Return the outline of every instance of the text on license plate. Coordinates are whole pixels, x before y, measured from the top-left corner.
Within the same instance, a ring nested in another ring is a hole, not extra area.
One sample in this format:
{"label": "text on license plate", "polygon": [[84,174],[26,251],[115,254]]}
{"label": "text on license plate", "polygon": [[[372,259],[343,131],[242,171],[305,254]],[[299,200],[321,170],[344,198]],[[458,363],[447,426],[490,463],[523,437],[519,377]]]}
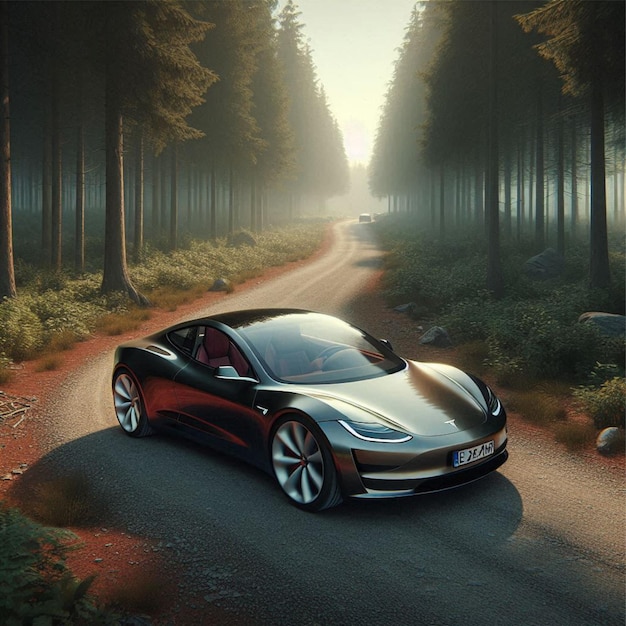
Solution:
{"label": "text on license plate", "polygon": [[493,454],[494,452],[494,441],[491,440],[474,447],[456,451],[453,454],[453,466],[457,467],[485,458]]}

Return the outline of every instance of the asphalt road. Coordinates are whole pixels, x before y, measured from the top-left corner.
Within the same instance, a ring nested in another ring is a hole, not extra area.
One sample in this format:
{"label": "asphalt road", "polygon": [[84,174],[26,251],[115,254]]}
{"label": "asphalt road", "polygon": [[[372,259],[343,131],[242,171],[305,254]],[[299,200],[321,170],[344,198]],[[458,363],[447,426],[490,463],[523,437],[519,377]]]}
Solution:
{"label": "asphalt road", "polygon": [[[195,592],[208,617],[198,623],[305,625],[321,624],[544,625],[623,626],[625,593],[624,542],[624,482],[603,475],[575,457],[558,452],[551,445],[511,435],[509,462],[496,473],[470,486],[448,492],[393,501],[349,502],[321,514],[307,514],[289,505],[271,478],[250,467],[189,443],[159,436],[138,440],[126,437],[116,425],[110,390],[111,352],[99,355],[67,381],[47,415],[56,433],[40,469],[46,473],[71,469],[85,472],[100,493],[112,519],[101,524],[121,523],[131,531],[159,541],[186,566],[187,577],[170,583]],[[381,260],[366,225],[345,222],[336,226],[333,247],[323,258],[244,292],[229,294],[207,313],[239,308],[285,306],[311,308],[350,317],[351,305]]]}

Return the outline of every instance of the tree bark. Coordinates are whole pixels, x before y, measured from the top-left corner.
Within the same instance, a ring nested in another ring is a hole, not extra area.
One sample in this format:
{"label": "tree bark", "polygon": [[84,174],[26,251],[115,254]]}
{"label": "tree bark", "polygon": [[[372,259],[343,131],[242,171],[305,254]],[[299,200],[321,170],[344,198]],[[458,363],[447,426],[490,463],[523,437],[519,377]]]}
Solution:
{"label": "tree bark", "polygon": [[144,237],[144,152],[143,135],[140,129],[138,131],[136,151],[137,150],[136,158],[135,203],[134,227],[133,240],[133,255],[136,262],[140,259],[143,251]]}
{"label": "tree bark", "polygon": [[607,288],[610,284],[610,270],[609,263],[606,206],[605,171],[604,103],[602,85],[599,80],[593,80],[591,90],[591,146],[591,182],[590,186],[591,200],[590,249],[590,284],[592,288]]}
{"label": "tree bark", "polygon": [[62,155],[60,109],[60,79],[58,70],[55,70],[53,78],[52,95],[52,159],[51,163],[52,173],[52,183],[51,192],[52,196],[51,209],[51,268],[59,272],[62,268]]}
{"label": "tree bark", "polygon": [[170,217],[169,240],[169,249],[172,251],[177,249],[178,231],[178,151],[177,146],[175,143],[172,147],[171,158],[171,171],[170,194]]}
{"label": "tree bark", "polygon": [[51,163],[52,159],[51,126],[51,102],[47,99],[44,128],[43,148],[42,159],[42,201],[41,208],[42,212],[41,219],[41,244],[42,256],[41,260],[43,267],[49,267],[51,262],[51,244],[52,240],[51,223],[51,197],[52,175]]}
{"label": "tree bark", "polygon": [[504,290],[504,284],[501,265],[500,254],[499,209],[499,147],[498,143],[497,56],[497,0],[492,0],[491,7],[491,25],[489,108],[489,132],[488,161],[489,165],[488,184],[489,189],[487,206],[488,238],[487,280],[487,289],[493,293],[495,297],[502,297]]}
{"label": "tree bark", "polygon": [[556,183],[557,187],[557,252],[564,257],[565,254],[565,212],[564,183],[565,172],[564,171],[564,138],[563,117],[560,105],[559,108],[559,118],[557,126],[557,179]]}
{"label": "tree bark", "polygon": [[75,270],[80,273],[84,272],[85,266],[85,175],[84,127],[81,119],[77,133],[77,153],[76,176],[76,197],[75,220],[75,239],[74,262]]}
{"label": "tree bark", "polygon": [[16,297],[16,289],[13,256],[12,227],[11,183],[10,119],[9,99],[8,36],[8,1],[0,0],[0,297]]}
{"label": "tree bark", "polygon": [[545,246],[545,214],[544,161],[543,113],[542,95],[540,90],[538,91],[537,114],[536,143],[536,184],[535,207],[535,245],[538,252],[543,250]]}
{"label": "tree bark", "polygon": [[123,149],[123,118],[114,86],[107,79],[105,110],[105,140],[106,186],[105,242],[103,279],[101,289],[103,293],[123,291],[136,303],[142,305],[149,304],[148,300],[136,290],[132,283],[128,271],[126,257],[124,208]]}

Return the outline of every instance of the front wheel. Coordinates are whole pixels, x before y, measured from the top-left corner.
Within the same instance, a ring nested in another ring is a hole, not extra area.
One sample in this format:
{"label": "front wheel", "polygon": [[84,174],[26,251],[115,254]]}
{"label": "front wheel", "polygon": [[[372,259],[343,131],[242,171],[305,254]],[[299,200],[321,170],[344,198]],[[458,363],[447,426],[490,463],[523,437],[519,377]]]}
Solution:
{"label": "front wheel", "polygon": [[331,454],[322,434],[314,424],[297,416],[291,416],[281,422],[274,432],[272,440],[271,457],[275,476],[283,491],[293,504],[303,509],[315,512],[338,505],[342,500],[337,474]]}
{"label": "front wheel", "polygon": [[114,374],[113,385],[113,393],[116,416],[122,428],[126,434],[135,437],[141,437],[149,435],[153,432],[148,420],[140,388],[131,372],[125,368],[121,368]]}

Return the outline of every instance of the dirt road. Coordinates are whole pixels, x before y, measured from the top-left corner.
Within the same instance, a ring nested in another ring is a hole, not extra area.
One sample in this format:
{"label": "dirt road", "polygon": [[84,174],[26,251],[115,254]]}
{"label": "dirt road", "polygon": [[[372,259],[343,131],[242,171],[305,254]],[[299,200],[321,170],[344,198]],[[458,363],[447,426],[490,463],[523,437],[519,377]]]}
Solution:
{"label": "dirt road", "polygon": [[[39,469],[47,473],[75,468],[91,478],[111,514],[101,525],[116,523],[161,543],[165,553],[184,564],[184,575],[170,584],[198,597],[194,623],[306,625],[321,624],[477,624],[574,625],[624,625],[624,482],[536,440],[511,435],[510,460],[500,471],[479,482],[456,491],[386,502],[351,502],[319,515],[306,514],[288,505],[271,478],[246,465],[185,442],[158,436],[136,441],[126,437],[116,425],[110,391],[111,351],[98,355],[63,386],[47,417],[55,434]],[[354,319],[353,303],[381,260],[367,226],[346,222],[335,225],[332,249],[320,259],[242,293],[233,292],[205,313],[239,308],[286,306],[317,309]],[[398,344],[393,323],[388,323],[384,335]]]}

